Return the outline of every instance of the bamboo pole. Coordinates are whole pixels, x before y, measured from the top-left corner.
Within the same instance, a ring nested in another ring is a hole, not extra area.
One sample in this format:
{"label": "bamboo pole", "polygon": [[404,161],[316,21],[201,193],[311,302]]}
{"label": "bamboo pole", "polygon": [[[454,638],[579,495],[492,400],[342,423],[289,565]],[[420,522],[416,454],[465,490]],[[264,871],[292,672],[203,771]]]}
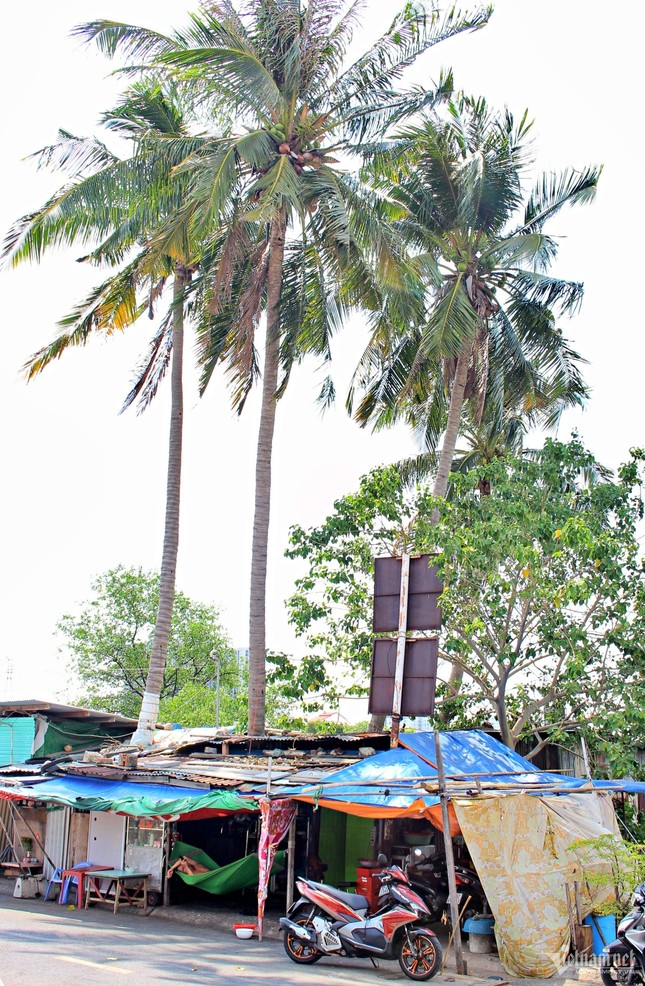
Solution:
{"label": "bamboo pole", "polygon": [[297,809],[291,822],[288,833],[287,862],[287,880],[286,903],[286,910],[288,912],[293,902],[294,896],[295,858],[296,829]]}
{"label": "bamboo pole", "polygon": [[[43,854],[54,870],[57,870],[57,865],[51,858],[44,848],[39,837],[26,819],[20,812],[14,802],[9,802],[10,806],[10,811],[13,811],[18,816],[28,829],[41,849]],[[15,820],[14,822],[14,832],[15,830]]]}
{"label": "bamboo pole", "polygon": [[[5,825],[0,815],[0,826],[4,833],[7,840],[7,844],[11,849],[16,863],[21,863],[21,858],[16,851],[14,840],[15,834],[15,824],[11,818],[13,832],[13,836],[11,836]],[[0,863],[0,869],[2,868]]]}
{"label": "bamboo pole", "polygon": [[440,743],[440,733],[435,730],[434,735],[436,752],[442,819],[449,892],[449,898],[451,917],[454,933],[454,942],[457,973],[461,975],[467,975],[467,966],[463,955],[457,896],[457,891],[453,847],[448,806],[448,797],[444,788],[445,781]]}
{"label": "bamboo pole", "polygon": [[[479,778],[512,777],[529,775],[533,772],[520,770],[504,772],[476,772],[460,774],[445,774],[445,781],[460,781],[464,786],[472,787],[471,780],[476,782]],[[437,782],[437,773],[421,775],[412,778],[406,777],[389,779],[385,782],[381,779],[361,781],[361,785],[382,786],[390,786],[400,785],[409,787],[411,781],[415,784],[423,785],[432,782]],[[322,779],[315,784],[309,785],[302,789],[303,793],[318,790],[322,787],[330,788],[335,786],[348,787],[347,781],[326,781]],[[515,785],[523,789],[543,786],[543,781],[538,784],[523,784],[519,782]],[[544,774],[555,773],[558,777],[564,775],[563,771],[544,770],[537,773]],[[576,791],[587,788],[567,788],[567,790]],[[504,790],[508,789],[510,785],[504,785]],[[287,783],[286,777],[282,782]],[[331,769],[336,773],[336,768]]]}
{"label": "bamboo pole", "polygon": [[171,844],[171,823],[165,822],[164,852],[165,856],[163,874],[164,874],[163,893],[163,907],[168,907],[170,898],[170,881],[168,877],[168,868],[170,864]]}

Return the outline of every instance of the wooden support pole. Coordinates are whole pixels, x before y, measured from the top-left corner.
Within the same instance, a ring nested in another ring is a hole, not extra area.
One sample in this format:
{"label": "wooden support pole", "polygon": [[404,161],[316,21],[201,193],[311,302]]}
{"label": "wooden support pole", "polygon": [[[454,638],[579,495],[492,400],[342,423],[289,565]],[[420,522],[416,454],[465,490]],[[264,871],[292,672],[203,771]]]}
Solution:
{"label": "wooden support pole", "polygon": [[[7,842],[7,846],[11,849],[16,863],[21,863],[22,856],[17,853],[14,841],[15,835],[15,824],[12,817],[11,821],[12,831],[11,835],[5,826],[0,815],[0,825],[5,835]],[[0,863],[0,869],[2,868]]]}
{"label": "wooden support pole", "polygon": [[293,903],[294,895],[295,857],[296,829],[297,810],[291,822],[288,833],[287,862],[287,879],[286,906],[287,912]]}
{"label": "wooden support pole", "polygon": [[445,848],[449,893],[450,912],[454,935],[454,943],[457,974],[462,975],[467,975],[467,967],[463,954],[459,913],[453,848],[448,805],[448,798],[445,788],[445,776],[442,758],[439,732],[435,730],[434,735],[437,765],[438,786],[442,815],[442,824]]}
{"label": "wooden support pole", "polygon": [[393,697],[391,735],[390,746],[394,747],[398,746],[399,731],[402,703],[402,694],[404,675],[405,653],[407,634],[407,622],[409,587],[410,555],[406,551],[402,556],[399,617]]}
{"label": "wooden support pole", "polygon": [[163,906],[168,908],[170,895],[170,881],[168,875],[168,869],[170,865],[171,845],[171,834],[172,824],[169,822],[164,822],[164,859],[163,874],[164,878],[163,883]]}
{"label": "wooden support pole", "polygon": [[472,899],[472,895],[468,895],[462,904],[459,916],[459,921],[457,925],[452,928],[448,941],[446,951],[445,949],[440,971],[443,972],[446,964],[448,953],[454,937],[457,928],[461,928],[461,922],[469,904]]}

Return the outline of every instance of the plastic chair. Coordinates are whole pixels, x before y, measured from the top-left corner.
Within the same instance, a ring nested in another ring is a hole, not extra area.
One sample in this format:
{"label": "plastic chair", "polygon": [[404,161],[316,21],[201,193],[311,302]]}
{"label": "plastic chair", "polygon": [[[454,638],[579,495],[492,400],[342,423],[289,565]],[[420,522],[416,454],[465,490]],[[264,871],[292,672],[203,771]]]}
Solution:
{"label": "plastic chair", "polygon": [[61,894],[63,880],[62,879],[62,874],[63,870],[59,868],[56,868],[50,878],[44,895],[43,900],[47,902],[51,890],[54,885],[59,885],[61,888],[59,891],[59,895]]}
{"label": "plastic chair", "polygon": [[[74,886],[76,888],[77,904],[78,902],[78,878],[75,876],[68,876],[65,880],[60,893],[59,900],[60,904],[67,904],[68,900],[70,887]],[[74,868],[79,869],[88,867],[94,865],[89,861],[85,861],[74,864]]]}

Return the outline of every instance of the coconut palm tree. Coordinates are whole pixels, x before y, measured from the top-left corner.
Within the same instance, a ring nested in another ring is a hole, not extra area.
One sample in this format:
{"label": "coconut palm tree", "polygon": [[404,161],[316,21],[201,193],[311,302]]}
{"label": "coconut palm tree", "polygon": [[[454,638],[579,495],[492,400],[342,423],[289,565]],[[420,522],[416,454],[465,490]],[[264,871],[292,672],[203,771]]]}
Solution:
{"label": "coconut palm tree", "polygon": [[405,266],[396,240],[378,226],[378,209],[362,195],[360,185],[339,168],[339,154],[356,153],[362,140],[385,133],[390,125],[437,101],[437,91],[398,88],[399,75],[421,54],[446,37],[486,24],[490,9],[463,17],[452,11],[444,17],[409,3],[374,47],[347,67],[344,60],[363,0],[254,0],[239,8],[224,0],[206,5],[185,30],[166,37],[141,28],[101,21],[82,26],[78,33],[109,55],[119,52],[175,73],[197,87],[205,105],[222,99],[245,129],[221,139],[185,165],[194,173],[193,192],[185,210],[167,224],[165,235],[172,239],[175,227],[189,215],[203,242],[218,230],[219,272],[213,285],[213,326],[204,340],[204,385],[217,360],[227,360],[232,373],[234,404],[241,409],[259,368],[253,335],[261,312],[266,314],[260,419],[257,451],[249,626],[249,733],[264,732],[266,672],[265,610],[272,453],[277,399],[285,388],[293,362],[306,350],[327,355],[329,337],[348,307],[362,303],[376,309],[380,301],[379,277],[405,280]]}
{"label": "coconut palm tree", "polygon": [[[557,253],[556,241],[545,234],[544,227],[564,206],[592,201],[601,169],[593,168],[541,177],[524,205],[524,178],[530,165],[529,150],[530,123],[525,114],[517,123],[508,111],[496,115],[483,100],[461,96],[449,104],[447,113],[429,115],[422,123],[406,128],[394,144],[374,150],[374,168],[380,183],[390,181],[395,163],[399,180],[405,150],[405,176],[390,190],[393,198],[404,205],[408,215],[399,228],[416,247],[429,278],[423,322],[396,330],[385,308],[361,363],[349,401],[360,421],[383,426],[403,417],[423,433],[425,446],[434,453],[442,436],[433,493],[444,498],[467,405],[469,427],[479,428],[487,413],[497,432],[512,409],[552,419],[565,405],[582,401],[586,393],[579,369],[580,357],[570,348],[556,322],[556,316],[574,314],[582,298],[582,285],[550,276],[548,270]],[[356,403],[356,390],[363,389],[363,398]]]}
{"label": "coconut palm tree", "polygon": [[30,380],[71,346],[84,345],[95,332],[110,334],[134,324],[147,310],[152,318],[168,280],[172,282],[170,303],[133,389],[125,400],[124,408],[138,398],[144,408],[153,397],[170,363],[171,369],[171,398],[165,520],[158,609],[146,686],[134,742],[147,744],[156,725],[174,604],[178,548],[183,422],[183,349],[185,312],[196,303],[189,301],[191,283],[198,268],[195,249],[185,228],[175,237],[171,251],[161,252],[149,244],[156,227],[169,213],[180,207],[187,188],[187,177],[174,177],[173,168],[201,142],[188,134],[189,112],[172,86],[150,82],[133,85],[115,108],[102,116],[104,127],[131,141],[133,156],[122,160],[96,139],[79,139],[63,132],[60,142],[37,153],[38,163],[71,171],[71,179],[40,210],[19,220],[7,236],[3,253],[12,264],[40,258],[47,249],[60,244],[91,243],[92,249],[83,261],[118,267],[60,324],[65,330],[29,360],[25,368]]}
{"label": "coconut palm tree", "polygon": [[[508,455],[522,455],[527,434],[533,429],[551,430],[557,427],[565,409],[583,406],[589,393],[580,373],[579,358],[562,340],[560,365],[546,379],[535,365],[530,367],[530,373],[505,381],[503,362],[498,362],[491,346],[489,379],[483,413],[480,420],[475,420],[475,407],[466,400],[460,433],[461,445],[455,449],[451,472],[464,473],[480,464]],[[429,393],[420,387],[413,389],[402,407],[383,408],[375,427],[384,427],[387,422],[401,418],[413,429],[423,451],[396,464],[404,481],[414,484],[436,474],[440,450],[439,443],[444,432],[450,399],[442,380],[442,367],[440,363],[436,369],[436,380],[431,375],[427,382]],[[416,351],[413,344],[408,352]],[[505,391],[505,383],[511,385]]]}
{"label": "coconut palm tree", "polygon": [[[436,498],[446,497],[466,404],[470,426],[481,426],[486,408],[512,407],[532,393],[563,391],[576,399],[584,395],[577,354],[571,351],[556,322],[556,315],[573,315],[582,300],[582,285],[548,275],[558,244],[543,231],[546,224],[565,206],[592,201],[601,169],[593,168],[542,177],[524,203],[524,181],[530,164],[529,141],[531,124],[525,113],[518,123],[508,111],[496,115],[483,100],[461,95],[447,105],[447,112],[429,114],[422,122],[403,129],[397,141],[371,150],[371,173],[377,185],[389,187],[390,197],[405,207],[407,214],[398,229],[417,250],[417,265],[427,275],[427,296],[419,319],[420,298],[412,296],[416,308],[396,294],[385,304],[347,400],[353,410],[358,388],[365,392],[354,411],[359,422],[386,425],[401,417],[422,426],[430,448],[443,436],[432,489]],[[454,665],[449,686],[454,693],[459,690],[462,672]]]}

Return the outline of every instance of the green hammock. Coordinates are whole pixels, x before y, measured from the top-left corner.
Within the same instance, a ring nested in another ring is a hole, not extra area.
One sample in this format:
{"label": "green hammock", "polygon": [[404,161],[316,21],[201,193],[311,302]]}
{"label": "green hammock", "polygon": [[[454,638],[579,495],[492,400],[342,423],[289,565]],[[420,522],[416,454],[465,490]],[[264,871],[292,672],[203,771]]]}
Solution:
{"label": "green hammock", "polygon": [[[171,863],[181,856],[186,856],[198,863],[208,867],[208,872],[193,874],[183,874],[176,869],[175,873],[189,886],[195,886],[204,891],[218,895],[222,895],[258,885],[259,871],[258,854],[252,854],[221,867],[204,852],[188,844],[178,841],[174,844],[170,857]],[[276,852],[271,874],[276,873],[284,868],[285,851]]]}

